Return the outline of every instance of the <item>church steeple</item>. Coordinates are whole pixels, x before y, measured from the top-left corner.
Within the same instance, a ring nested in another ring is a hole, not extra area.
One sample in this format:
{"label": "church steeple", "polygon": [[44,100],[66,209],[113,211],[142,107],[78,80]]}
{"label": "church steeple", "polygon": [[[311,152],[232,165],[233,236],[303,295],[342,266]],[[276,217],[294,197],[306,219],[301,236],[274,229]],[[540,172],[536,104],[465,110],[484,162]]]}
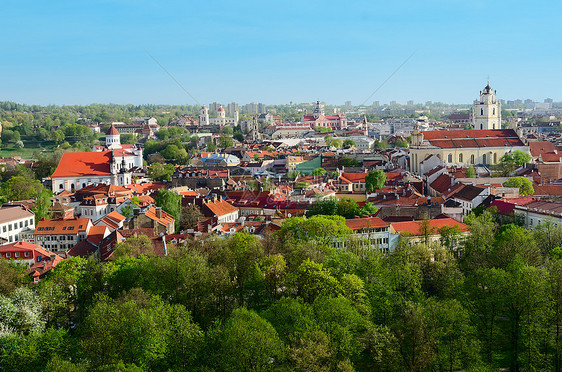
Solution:
{"label": "church steeple", "polygon": [[475,102],[472,114],[473,118],[473,123],[474,129],[482,130],[495,129],[501,129],[501,102],[497,99],[496,92],[493,90],[488,81],[488,83],[480,93],[480,99]]}
{"label": "church steeple", "polygon": [[120,139],[120,134],[116,128],[112,123],[106,135],[106,147],[110,149],[121,148]]}
{"label": "church steeple", "polygon": [[324,109],[319,100],[316,102],[316,106],[313,112],[313,115],[315,119],[318,119],[320,117],[324,117],[325,115]]}

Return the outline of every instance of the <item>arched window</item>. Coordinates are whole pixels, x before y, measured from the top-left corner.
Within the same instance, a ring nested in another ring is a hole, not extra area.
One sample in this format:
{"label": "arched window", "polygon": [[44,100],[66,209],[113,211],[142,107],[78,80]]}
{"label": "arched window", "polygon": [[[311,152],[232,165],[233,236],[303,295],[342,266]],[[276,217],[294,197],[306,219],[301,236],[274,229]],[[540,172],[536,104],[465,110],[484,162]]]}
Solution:
{"label": "arched window", "polygon": [[453,159],[452,161],[452,154],[449,154],[448,157],[448,162],[451,163],[452,163]]}
{"label": "arched window", "polygon": [[483,108],[481,108],[481,115],[484,115],[483,110]]}
{"label": "arched window", "polygon": [[470,160],[471,164],[473,164],[475,163],[475,156],[473,155],[471,155],[471,162]]}
{"label": "arched window", "polygon": [[463,161],[463,155],[461,152],[459,155],[459,162],[462,163]]}
{"label": "arched window", "polygon": [[480,129],[483,129],[483,124],[480,124]]}
{"label": "arched window", "polygon": [[493,108],[493,115],[495,115],[495,108]]}
{"label": "arched window", "polygon": [[495,165],[497,162],[497,153],[494,153],[493,157],[493,161]]}
{"label": "arched window", "polygon": [[487,164],[486,159],[487,158],[485,153],[484,155],[483,153],[483,164]]}

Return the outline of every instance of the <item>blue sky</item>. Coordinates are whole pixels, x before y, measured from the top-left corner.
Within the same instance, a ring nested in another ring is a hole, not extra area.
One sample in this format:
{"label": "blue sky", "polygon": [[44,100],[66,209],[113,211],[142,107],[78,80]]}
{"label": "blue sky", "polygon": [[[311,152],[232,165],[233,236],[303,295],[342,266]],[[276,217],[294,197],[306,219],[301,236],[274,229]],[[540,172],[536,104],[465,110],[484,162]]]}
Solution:
{"label": "blue sky", "polygon": [[[0,56],[0,99],[32,104],[145,103],[184,104],[219,102],[263,102],[269,104],[322,100],[334,105],[349,100],[359,105],[415,50],[414,56],[368,101],[440,101],[450,103],[470,103],[484,86],[488,77],[501,98],[562,99],[562,76],[559,69],[562,52],[562,28],[558,19],[562,5],[552,1],[435,1],[258,1],[141,1],[137,0],[73,1],[18,1],[2,4],[3,41]],[[192,100],[150,57],[148,51],[198,100]]]}

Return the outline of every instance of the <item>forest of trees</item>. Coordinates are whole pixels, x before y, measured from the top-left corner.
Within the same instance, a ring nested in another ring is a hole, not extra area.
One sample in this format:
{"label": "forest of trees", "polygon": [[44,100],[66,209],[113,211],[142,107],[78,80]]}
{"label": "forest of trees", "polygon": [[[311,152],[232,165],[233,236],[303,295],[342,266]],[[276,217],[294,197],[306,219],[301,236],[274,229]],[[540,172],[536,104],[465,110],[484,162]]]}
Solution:
{"label": "forest of trees", "polygon": [[[49,371],[354,371],[408,371],[561,370],[560,324],[562,319],[562,231],[546,223],[532,232],[514,224],[499,224],[496,214],[487,211],[466,218],[472,230],[459,259],[449,248],[452,235],[445,235],[440,243],[409,245],[406,240],[388,256],[354,243],[341,217],[316,215],[303,222],[289,219],[279,232],[260,238],[240,233],[224,239],[196,240],[177,246],[169,245],[167,257],[153,256],[148,237],[132,238],[116,247],[115,260],[101,265],[96,259],[71,258],[60,263],[48,277],[35,286],[24,281],[19,268],[0,261],[0,371],[44,370]],[[329,244],[331,236],[349,240],[345,249],[336,250]]]}

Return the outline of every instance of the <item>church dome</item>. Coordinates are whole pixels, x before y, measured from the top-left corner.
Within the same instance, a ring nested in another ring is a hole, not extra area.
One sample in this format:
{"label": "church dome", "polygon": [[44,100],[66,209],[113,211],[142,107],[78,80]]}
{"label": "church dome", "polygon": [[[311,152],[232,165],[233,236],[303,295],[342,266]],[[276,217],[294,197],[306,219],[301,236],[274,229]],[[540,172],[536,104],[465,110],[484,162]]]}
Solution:
{"label": "church dome", "polygon": [[225,111],[223,107],[221,107],[223,106],[219,107],[218,111]]}

